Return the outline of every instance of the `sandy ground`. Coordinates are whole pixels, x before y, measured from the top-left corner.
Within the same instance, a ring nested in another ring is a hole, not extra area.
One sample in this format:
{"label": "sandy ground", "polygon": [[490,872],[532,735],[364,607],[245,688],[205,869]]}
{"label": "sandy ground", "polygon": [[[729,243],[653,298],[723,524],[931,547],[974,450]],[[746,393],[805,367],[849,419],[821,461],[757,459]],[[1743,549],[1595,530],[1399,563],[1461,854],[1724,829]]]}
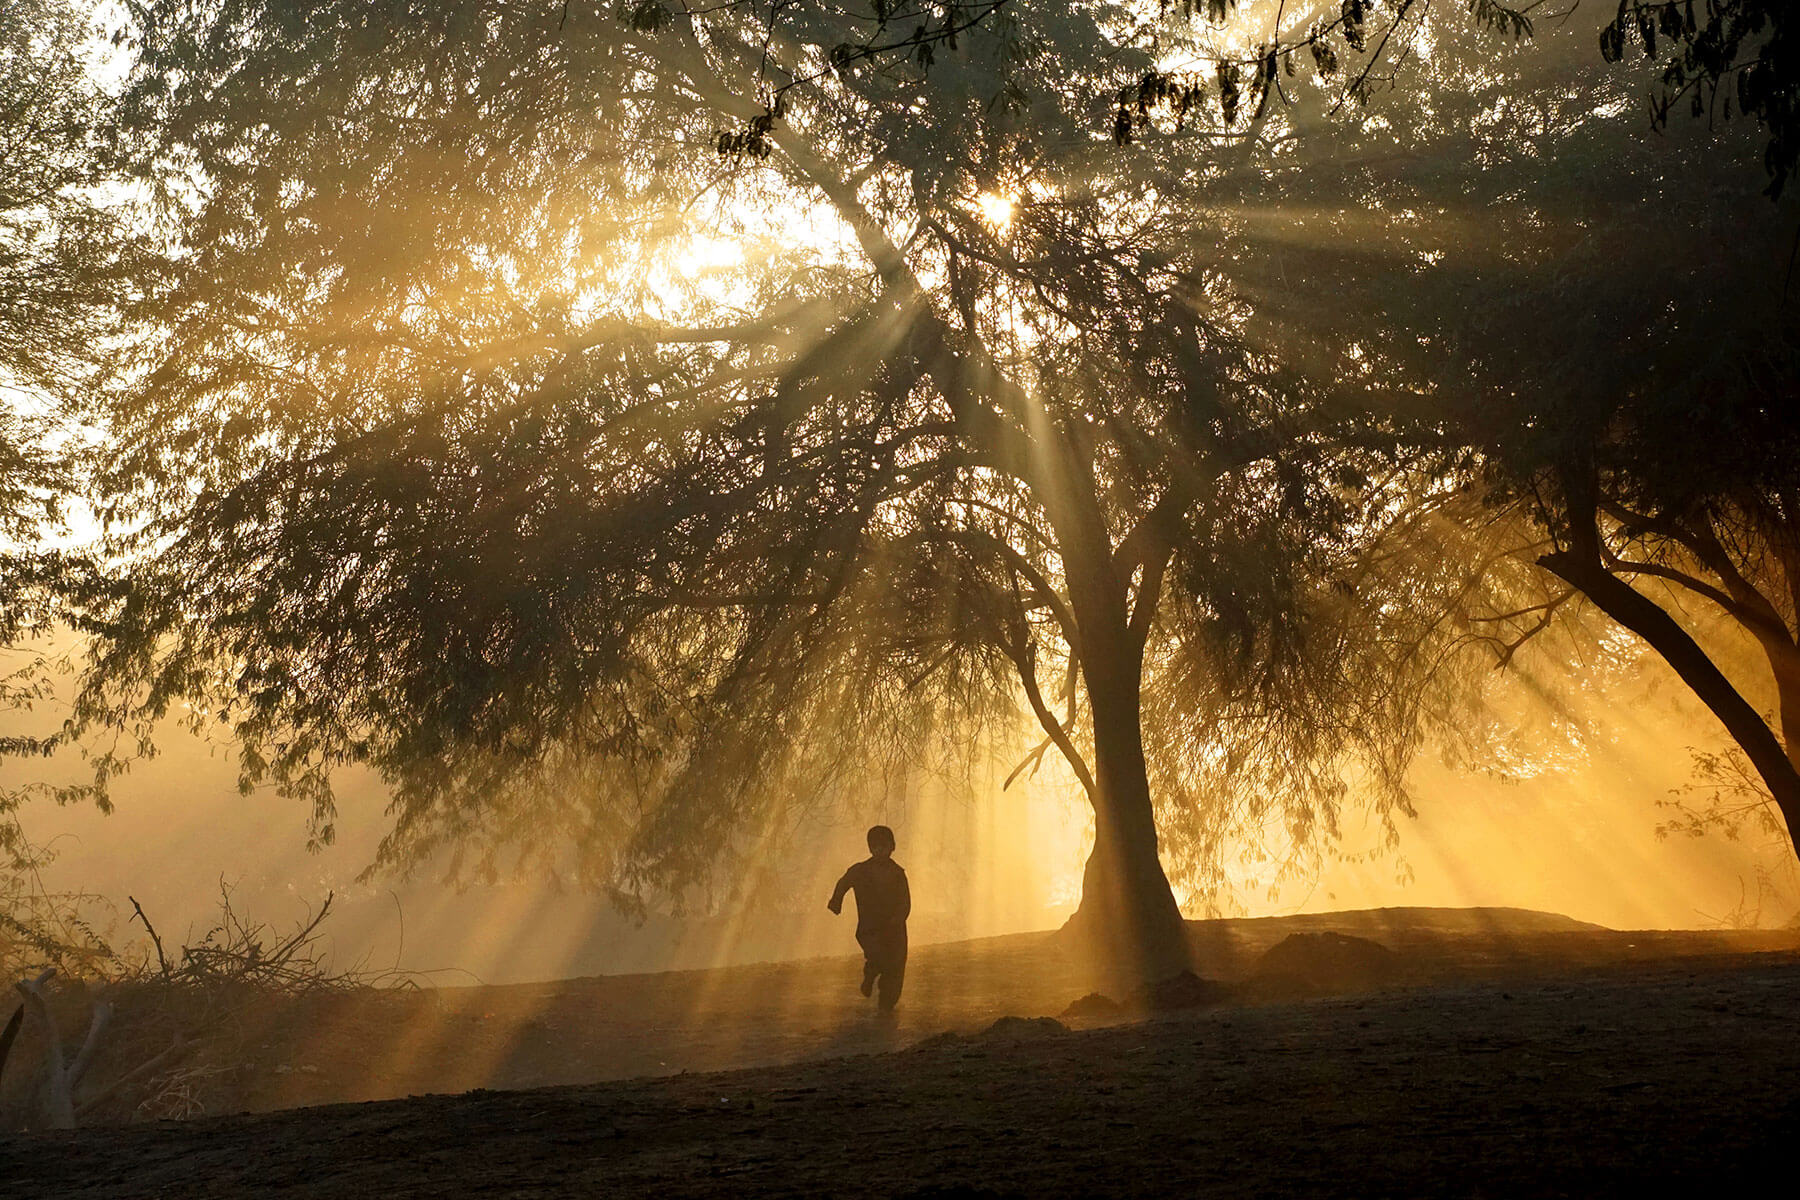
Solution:
{"label": "sandy ground", "polygon": [[1284,1002],[1256,998],[1152,1020],[995,1020],[1059,1013],[1095,982],[1040,934],[916,950],[901,1021],[884,1026],[855,994],[853,959],[345,1000],[305,1015],[306,1039],[269,1048],[309,1060],[244,1071],[244,1106],[580,1081],[584,1086],[440,1096],[0,1139],[0,1191],[9,1196],[162,1196],[991,1195],[1593,1194],[1717,1187],[1787,1163],[1800,1141],[1800,955],[1795,934],[1618,933],[1506,910],[1384,912],[1196,925],[1195,936],[1220,978],[1246,978],[1263,950],[1291,932],[1330,928],[1372,937],[1395,950],[1393,974],[1376,991]]}

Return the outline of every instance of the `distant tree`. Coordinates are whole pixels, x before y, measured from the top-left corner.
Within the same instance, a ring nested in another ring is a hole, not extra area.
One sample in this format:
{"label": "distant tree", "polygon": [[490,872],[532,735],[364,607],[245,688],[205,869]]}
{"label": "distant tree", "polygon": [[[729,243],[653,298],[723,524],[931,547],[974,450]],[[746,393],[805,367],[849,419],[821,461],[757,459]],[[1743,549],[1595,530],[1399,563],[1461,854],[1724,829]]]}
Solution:
{"label": "distant tree", "polygon": [[[1563,584],[1563,592],[1641,639],[1709,708],[1758,773],[1800,849],[1800,416],[1800,321],[1788,299],[1793,211],[1757,203],[1730,159],[1752,137],[1679,137],[1672,127],[1664,144],[1612,149],[1599,173],[1512,194],[1525,214],[1555,213],[1581,236],[1547,254],[1522,254],[1466,291],[1456,315],[1435,324],[1436,337],[1467,355],[1442,383],[1448,434],[1478,451],[1475,481],[1492,503],[1524,514],[1543,539],[1523,552]],[[1709,5],[1710,23],[1699,27],[1676,5],[1620,9],[1647,45],[1659,20],[1687,47],[1688,76],[1672,70],[1669,85],[1722,104],[1714,90],[1737,78],[1769,125],[1766,191],[1777,196],[1792,165],[1793,87],[1793,48],[1780,16],[1755,3]],[[1557,138],[1569,162],[1602,161],[1574,132]],[[1697,62],[1716,74],[1710,82],[1693,76]]]}
{"label": "distant tree", "polygon": [[[1635,361],[1609,376],[1570,372],[1554,390],[1521,390],[1495,412],[1474,415],[1466,427],[1482,438],[1487,478],[1497,497],[1520,503],[1550,538],[1536,561],[1600,611],[1649,645],[1717,717],[1761,777],[1786,822],[1788,838],[1800,852],[1800,502],[1800,331],[1778,306],[1774,281],[1765,281],[1761,312],[1734,311],[1734,297],[1708,291],[1613,309],[1607,316],[1623,319],[1619,339]],[[1773,716],[1765,716],[1758,701],[1763,689],[1733,678],[1715,630],[1721,620],[1759,650],[1772,684]],[[1781,273],[1765,259],[1766,275]]]}
{"label": "distant tree", "polygon": [[[1639,122],[1631,80],[1609,79],[1573,47],[1589,30],[1556,30],[1509,70],[1471,71],[1434,96],[1468,95],[1407,136],[1407,152],[1346,148],[1347,171],[1284,179],[1284,201],[1265,219],[1287,239],[1243,250],[1264,260],[1239,277],[1274,293],[1277,270],[1304,278],[1340,303],[1264,307],[1272,341],[1363,342],[1370,372],[1411,381],[1416,399],[1406,408],[1422,441],[1448,453],[1445,480],[1480,496],[1514,541],[1504,592],[1519,589],[1518,563],[1539,564],[1553,586],[1479,612],[1481,619],[1514,612],[1517,631],[1542,631],[1563,620],[1618,625],[1644,641],[1720,719],[1785,814],[1790,842],[1800,830],[1800,781],[1793,770],[1800,738],[1796,607],[1800,424],[1794,411],[1800,328],[1787,291],[1793,211],[1757,196],[1762,181],[1736,166],[1763,134],[1745,123],[1725,132],[1672,122],[1656,140],[1620,136]],[[1285,206],[1310,226],[1342,229],[1356,193],[1414,216],[1339,242],[1282,223]],[[1395,264],[1412,261],[1407,286],[1397,286]],[[1731,51],[1754,58],[1757,43],[1747,37]],[[1443,128],[1473,109],[1465,134]]]}
{"label": "distant tree", "polygon": [[[21,0],[0,10],[0,381],[0,711],[8,722],[0,740],[0,759],[39,758],[63,743],[60,719],[46,732],[33,732],[29,711],[50,697],[42,639],[67,617],[73,591],[92,582],[79,557],[45,548],[47,539],[64,529],[64,508],[76,486],[69,454],[57,444],[70,406],[80,402],[82,381],[91,378],[124,261],[119,225],[95,189],[108,177],[106,107],[80,56],[88,32],[83,12],[57,0]],[[46,895],[33,874],[44,853],[24,837],[17,811],[33,795],[68,800],[83,789],[53,788],[9,762],[14,782],[0,787],[0,964],[67,960],[91,943],[70,898]]]}
{"label": "distant tree", "polygon": [[[573,842],[588,878],[625,894],[698,887],[932,743],[967,741],[1025,711],[1043,732],[1021,766],[1061,757],[1097,820],[1079,920],[1129,959],[1163,961],[1181,939],[1157,827],[1177,831],[1167,857],[1205,886],[1226,833],[1272,825],[1301,847],[1331,834],[1353,760],[1392,803],[1415,721],[1384,672],[1387,647],[1350,629],[1352,564],[1410,478],[1360,385],[1320,387],[1248,343],[1211,232],[1218,205],[1254,189],[1284,122],[1217,110],[1121,153],[1113,133],[1118,80],[1139,87],[1156,60],[1119,7],[997,12],[923,73],[916,57],[829,66],[840,17],[797,9],[776,29],[723,14],[645,23],[549,3],[396,8],[232,2],[145,6],[126,111],[146,179],[167,179],[172,251],[135,309],[135,356],[110,407],[112,445],[98,484],[132,588],[106,624],[81,709],[89,724],[144,729],[183,702],[194,724],[225,723],[239,742],[244,788],[270,783],[310,799],[328,837],[334,769],[367,761],[395,788],[384,862],[417,861],[450,846],[538,853]],[[1329,80],[1290,85],[1319,120],[1340,93]],[[788,87],[776,122],[753,81],[778,70]]]}

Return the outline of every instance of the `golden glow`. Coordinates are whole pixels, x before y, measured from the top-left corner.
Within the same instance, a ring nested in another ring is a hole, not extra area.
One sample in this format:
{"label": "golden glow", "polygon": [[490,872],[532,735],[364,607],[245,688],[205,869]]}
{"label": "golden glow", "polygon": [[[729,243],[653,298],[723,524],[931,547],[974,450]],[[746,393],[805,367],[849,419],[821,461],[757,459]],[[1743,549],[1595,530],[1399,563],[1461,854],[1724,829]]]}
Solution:
{"label": "golden glow", "polygon": [[1009,228],[1016,214],[1016,198],[1010,195],[989,191],[977,196],[975,204],[983,222],[997,232],[1002,232]]}
{"label": "golden glow", "polygon": [[[857,994],[853,912],[834,918],[823,906],[837,873],[864,854],[863,828],[877,819],[896,828],[915,895],[914,946],[1058,926],[1076,903],[1092,823],[1068,772],[1056,759],[1002,791],[1006,763],[964,782],[931,778],[808,828],[802,842],[765,847],[793,894],[683,922],[655,913],[643,927],[608,911],[601,898],[535,881],[458,891],[430,877],[371,886],[353,881],[383,827],[381,788],[372,777],[345,781],[341,842],[315,857],[301,853],[301,814],[280,801],[235,796],[230,761],[171,733],[166,754],[132,775],[114,816],[48,806],[28,814],[40,837],[62,837],[49,883],[142,898],[168,938],[187,941],[207,927],[222,872],[247,913],[280,927],[332,888],[340,895],[328,933],[335,963],[451,969],[419,980],[437,990],[393,999],[408,1015],[367,1050],[360,1081],[340,1080],[348,1099],[540,1081],[556,1069],[559,1038],[608,1039],[624,1026],[606,1007],[607,991],[538,982],[618,972],[674,971],[630,985],[649,1034],[606,1071],[667,1073],[881,1048]],[[1547,910],[1620,928],[1706,927],[1739,905],[1741,879],[1756,902],[1758,869],[1784,862],[1782,848],[1722,839],[1659,841],[1654,800],[1687,777],[1684,743],[1700,721],[1685,701],[1610,710],[1608,738],[1585,756],[1544,753],[1501,774],[1456,771],[1424,755],[1414,775],[1421,817],[1404,822],[1400,856],[1381,852],[1378,826],[1348,813],[1343,856],[1314,879],[1290,880],[1274,891],[1282,831],[1260,861],[1230,861],[1228,910],[1254,916],[1396,906],[1503,906]],[[896,1037],[967,1026],[982,1005],[1043,1006],[1042,996],[1008,975],[1018,962],[973,946],[967,953],[917,959]],[[330,1060],[336,1046],[359,1037],[352,1006],[303,1031],[271,1031],[295,1064]],[[1785,896],[1760,912],[1766,926],[1786,920],[1796,897]],[[793,968],[748,965],[811,957],[831,961]],[[396,896],[404,910],[404,952],[400,950]],[[684,970],[732,965],[736,970],[695,975]],[[494,990],[459,987],[474,982],[514,985]]]}
{"label": "golden glow", "polygon": [[685,239],[685,245],[674,256],[675,267],[682,277],[688,279],[718,270],[742,266],[745,260],[744,250],[738,242],[694,232]]}

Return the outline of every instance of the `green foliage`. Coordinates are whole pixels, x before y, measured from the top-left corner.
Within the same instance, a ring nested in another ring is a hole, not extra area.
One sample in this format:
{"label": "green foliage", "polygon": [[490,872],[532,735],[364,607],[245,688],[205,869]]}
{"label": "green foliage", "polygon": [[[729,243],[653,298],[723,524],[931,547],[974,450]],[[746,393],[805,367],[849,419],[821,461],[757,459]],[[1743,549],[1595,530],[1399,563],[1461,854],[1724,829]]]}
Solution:
{"label": "green foliage", "polygon": [[93,340],[101,334],[104,311],[118,280],[118,237],[114,220],[92,190],[107,177],[109,138],[104,104],[88,75],[79,48],[86,31],[81,12],[60,0],[20,0],[0,12],[0,129],[5,129],[6,153],[0,156],[0,389],[65,387],[91,369]]}
{"label": "green foliage", "polygon": [[1737,748],[1703,749],[1689,747],[1693,773],[1689,782],[1673,790],[1671,796],[1658,803],[1672,815],[1657,827],[1658,837],[1680,836],[1701,837],[1717,832],[1735,841],[1747,829],[1778,845],[1786,840],[1787,831],[1780,812],[1768,790],[1746,757]]}
{"label": "green foliage", "polygon": [[1496,0],[1468,0],[1468,9],[1477,23],[1503,35],[1509,35],[1516,41],[1531,37],[1534,31],[1533,26],[1527,11],[1511,7]]}

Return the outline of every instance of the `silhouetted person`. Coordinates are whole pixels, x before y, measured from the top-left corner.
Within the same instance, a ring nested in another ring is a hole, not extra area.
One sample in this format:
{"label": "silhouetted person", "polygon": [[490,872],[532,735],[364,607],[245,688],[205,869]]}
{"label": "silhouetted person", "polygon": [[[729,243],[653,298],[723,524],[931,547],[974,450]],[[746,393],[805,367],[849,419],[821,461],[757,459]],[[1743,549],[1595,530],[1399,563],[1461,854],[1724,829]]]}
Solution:
{"label": "silhouetted person", "polygon": [[869,997],[879,979],[879,1009],[890,1013],[897,1003],[903,986],[907,953],[906,921],[911,911],[910,890],[904,870],[891,858],[896,844],[892,830],[880,824],[869,829],[866,840],[872,856],[849,867],[837,884],[828,906],[834,914],[840,913],[845,892],[855,892],[858,918],[856,937],[866,956],[861,993]]}

